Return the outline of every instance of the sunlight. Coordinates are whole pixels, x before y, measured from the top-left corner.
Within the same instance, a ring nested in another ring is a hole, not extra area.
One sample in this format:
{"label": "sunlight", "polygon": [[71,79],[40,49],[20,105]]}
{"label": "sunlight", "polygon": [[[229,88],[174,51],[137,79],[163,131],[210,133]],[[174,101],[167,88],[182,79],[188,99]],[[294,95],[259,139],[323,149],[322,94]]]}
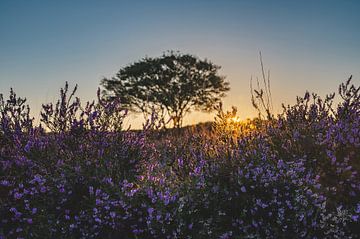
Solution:
{"label": "sunlight", "polygon": [[239,123],[243,121],[239,118],[241,117],[236,116],[234,117],[229,118],[229,121],[235,123]]}
{"label": "sunlight", "polygon": [[257,129],[256,125],[254,123],[251,119],[241,119],[240,117],[233,114],[234,115],[229,115],[225,116],[225,120],[222,129],[227,135],[234,137],[238,137],[246,135],[253,131]]}

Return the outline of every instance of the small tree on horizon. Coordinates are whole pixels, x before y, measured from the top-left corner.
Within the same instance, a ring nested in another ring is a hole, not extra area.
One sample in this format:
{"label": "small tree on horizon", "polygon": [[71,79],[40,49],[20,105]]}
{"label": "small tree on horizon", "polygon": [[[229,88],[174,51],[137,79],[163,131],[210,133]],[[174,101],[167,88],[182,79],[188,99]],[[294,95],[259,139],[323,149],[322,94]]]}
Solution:
{"label": "small tree on horizon", "polygon": [[105,90],[103,92],[105,97],[116,98],[120,99],[124,107],[133,112],[143,113],[146,119],[150,113],[155,111],[159,119],[165,122],[166,117],[169,117],[172,122],[174,127],[181,128],[184,116],[193,109],[205,112],[211,112],[218,103],[221,102],[221,98],[225,96],[225,92],[230,91],[229,83],[225,81],[225,77],[218,74],[219,66],[214,64],[207,59],[202,60],[195,56],[172,51],[168,51],[161,56],[156,58],[146,57],[138,61],[120,69],[116,75],[110,79],[104,78],[101,83]]}

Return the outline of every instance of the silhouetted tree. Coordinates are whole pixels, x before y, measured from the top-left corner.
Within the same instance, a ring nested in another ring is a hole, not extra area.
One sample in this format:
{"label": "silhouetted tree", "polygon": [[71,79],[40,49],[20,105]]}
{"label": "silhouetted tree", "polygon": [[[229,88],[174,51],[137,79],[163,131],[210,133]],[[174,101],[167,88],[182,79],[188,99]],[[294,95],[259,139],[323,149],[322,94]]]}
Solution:
{"label": "silhouetted tree", "polygon": [[115,77],[110,79],[104,78],[101,83],[105,89],[104,93],[106,97],[119,98],[123,105],[128,109],[134,112],[141,112],[146,116],[155,111],[163,122],[168,115],[172,121],[174,126],[178,128],[182,126],[183,117],[193,109],[208,112],[212,111],[225,95],[225,92],[229,90],[229,83],[225,81],[225,77],[218,74],[220,67],[207,60],[202,60],[192,55],[169,51],[160,57],[154,58],[146,57],[119,70]]}

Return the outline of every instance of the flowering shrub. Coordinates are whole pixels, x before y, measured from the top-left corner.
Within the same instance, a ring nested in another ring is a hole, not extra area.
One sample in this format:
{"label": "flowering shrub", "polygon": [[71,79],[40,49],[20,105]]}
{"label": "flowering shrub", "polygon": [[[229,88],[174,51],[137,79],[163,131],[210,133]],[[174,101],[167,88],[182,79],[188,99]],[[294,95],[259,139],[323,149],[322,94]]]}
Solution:
{"label": "flowering shrub", "polygon": [[227,116],[234,117],[237,113],[220,113],[212,131],[206,130],[190,133],[185,131],[170,133],[157,131],[147,124],[142,131],[122,130],[122,123],[127,112],[121,106],[120,102],[103,100],[98,92],[98,102],[89,102],[84,105],[75,96],[76,88],[70,92],[67,84],[61,89],[59,102],[42,105],[41,125],[35,126],[25,99],[20,98],[11,90],[9,100],[0,99],[0,238],[244,238],[358,238],[360,234],[360,98],[359,89],[352,85],[350,79],[339,87],[340,103],[334,107],[335,93],[322,100],[318,95],[306,93],[304,97],[299,97],[295,106],[285,106],[282,114],[273,119],[248,121],[244,124],[234,120],[229,131]]}

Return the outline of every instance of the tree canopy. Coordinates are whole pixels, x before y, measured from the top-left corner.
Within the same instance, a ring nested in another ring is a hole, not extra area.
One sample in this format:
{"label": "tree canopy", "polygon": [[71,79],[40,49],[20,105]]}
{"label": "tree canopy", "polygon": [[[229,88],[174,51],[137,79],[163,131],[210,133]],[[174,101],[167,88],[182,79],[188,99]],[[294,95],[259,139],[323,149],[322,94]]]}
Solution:
{"label": "tree canopy", "polygon": [[104,93],[106,97],[115,98],[119,98],[124,107],[134,112],[142,112],[145,116],[155,111],[160,119],[165,120],[168,116],[172,120],[174,127],[181,127],[184,116],[193,109],[208,112],[213,110],[215,105],[221,102],[221,98],[225,96],[225,92],[229,91],[229,83],[225,81],[225,77],[218,74],[220,66],[214,64],[207,59],[202,60],[195,56],[188,54],[183,54],[176,52],[170,51],[165,53],[160,57],[155,58],[147,57],[120,69],[118,73],[110,79],[104,78],[101,83],[104,88]]}

